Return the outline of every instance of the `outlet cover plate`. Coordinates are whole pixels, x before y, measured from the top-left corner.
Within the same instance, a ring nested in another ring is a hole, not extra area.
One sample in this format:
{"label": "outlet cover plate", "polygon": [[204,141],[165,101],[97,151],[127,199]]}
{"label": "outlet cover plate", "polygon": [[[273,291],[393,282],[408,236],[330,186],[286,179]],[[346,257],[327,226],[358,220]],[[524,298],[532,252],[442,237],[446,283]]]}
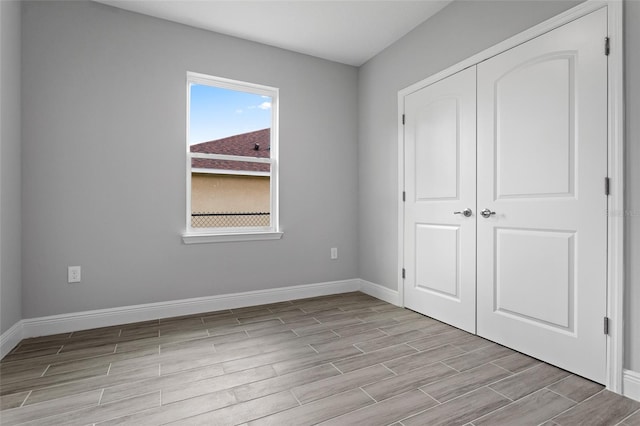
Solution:
{"label": "outlet cover plate", "polygon": [[81,282],[81,267],[79,266],[69,266],[68,269],[68,283],[76,283]]}

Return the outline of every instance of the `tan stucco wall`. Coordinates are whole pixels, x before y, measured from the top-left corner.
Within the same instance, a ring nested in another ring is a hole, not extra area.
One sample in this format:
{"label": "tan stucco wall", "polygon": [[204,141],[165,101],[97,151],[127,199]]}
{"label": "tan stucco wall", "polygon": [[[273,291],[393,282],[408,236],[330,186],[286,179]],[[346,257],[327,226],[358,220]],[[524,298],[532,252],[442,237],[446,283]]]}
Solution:
{"label": "tan stucco wall", "polygon": [[[266,176],[247,176],[192,173],[191,209],[193,213],[217,213],[240,212],[270,212],[270,178]],[[239,223],[235,223],[242,218],[238,218],[225,222],[224,226],[243,226]],[[268,216],[262,216],[259,223],[254,224],[267,226],[269,222]],[[194,222],[191,226],[198,226]]]}

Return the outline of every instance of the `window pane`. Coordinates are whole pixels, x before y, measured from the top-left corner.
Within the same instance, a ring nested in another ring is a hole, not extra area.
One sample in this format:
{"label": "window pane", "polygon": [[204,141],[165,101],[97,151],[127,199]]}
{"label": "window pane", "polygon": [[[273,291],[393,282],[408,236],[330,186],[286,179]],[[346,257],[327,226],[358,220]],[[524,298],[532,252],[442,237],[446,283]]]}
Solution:
{"label": "window pane", "polygon": [[[187,221],[190,229],[255,228],[277,229],[277,223],[272,223],[272,215],[277,218],[277,202],[272,195],[272,186],[276,183],[277,163],[272,166],[271,161],[277,161],[276,154],[277,150],[276,125],[273,121],[277,114],[277,89],[201,75],[191,74],[188,90],[189,98],[188,136],[189,153],[236,157],[236,160],[212,158],[190,158],[189,183],[190,199]],[[242,159],[260,159],[267,162],[244,161]]]}
{"label": "window pane", "polygon": [[[191,84],[190,90],[189,144],[196,147],[194,152],[206,152],[213,151],[217,153],[231,155],[269,157],[270,133],[272,116],[271,112],[272,98],[268,96],[216,87],[197,84]],[[207,151],[198,151],[205,148]]]}
{"label": "window pane", "polygon": [[[238,174],[204,173],[192,172],[191,177],[191,205],[192,209],[191,226],[195,228],[254,227],[270,227],[270,177],[268,173],[253,175]],[[259,164],[265,166],[269,169],[269,164]]]}

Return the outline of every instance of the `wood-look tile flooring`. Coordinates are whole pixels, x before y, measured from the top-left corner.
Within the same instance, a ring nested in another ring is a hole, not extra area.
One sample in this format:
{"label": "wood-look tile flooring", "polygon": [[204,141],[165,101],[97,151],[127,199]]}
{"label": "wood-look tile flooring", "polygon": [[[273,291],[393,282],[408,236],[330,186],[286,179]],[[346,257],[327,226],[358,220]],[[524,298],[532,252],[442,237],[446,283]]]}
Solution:
{"label": "wood-look tile flooring", "polygon": [[192,425],[473,425],[609,425],[640,426],[640,403],[604,390],[602,386],[434,320],[357,292],[138,323],[23,340],[0,364],[0,424],[5,425],[24,424],[35,425],[152,425],[169,424]]}

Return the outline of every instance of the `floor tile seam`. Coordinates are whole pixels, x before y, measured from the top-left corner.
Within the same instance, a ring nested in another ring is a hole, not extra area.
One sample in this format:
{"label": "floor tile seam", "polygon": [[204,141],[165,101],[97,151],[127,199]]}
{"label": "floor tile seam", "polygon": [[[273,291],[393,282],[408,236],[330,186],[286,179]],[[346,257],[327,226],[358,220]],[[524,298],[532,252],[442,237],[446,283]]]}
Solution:
{"label": "floor tile seam", "polygon": [[[518,376],[527,370],[525,370],[517,373],[511,373],[511,375],[500,379],[488,385],[489,386],[491,386],[504,381],[512,379]],[[523,397],[535,392],[536,391],[546,387],[557,383],[563,380],[567,377],[563,377],[563,378],[551,384],[545,385],[540,388],[533,391],[523,396]],[[481,367],[483,365],[476,367],[477,368]],[[491,363],[489,364],[496,365],[492,363]],[[496,389],[491,388],[494,390]],[[487,364],[482,364],[485,365]],[[468,371],[470,370],[465,370]]]}
{"label": "floor tile seam", "polygon": [[34,353],[34,352],[46,350],[55,348],[56,347],[61,347],[63,346],[62,342],[57,344],[53,344],[50,346],[42,347],[31,349],[29,349],[22,351],[20,349],[22,345],[20,344],[15,348],[8,353],[7,355],[14,355],[18,356],[20,355]]}
{"label": "floor tile seam", "polygon": [[[540,390],[545,389],[550,391],[570,401],[574,401],[548,388],[566,379],[571,376],[571,373],[566,372],[570,375],[561,378],[551,383],[549,383],[524,395],[514,400],[515,401],[519,400],[540,391]],[[501,380],[499,381],[505,380],[510,378],[508,377]],[[576,404],[580,404],[582,402],[576,402]],[[545,365],[550,365],[551,367],[550,363]],[[565,372],[567,371],[565,370],[561,370]],[[515,377],[515,374],[514,376],[511,377]],[[491,388],[494,390],[496,389]],[[594,395],[591,396],[595,396],[595,393]],[[546,364],[541,364],[544,365]]]}
{"label": "floor tile seam", "polygon": [[412,417],[420,415],[425,412],[440,406],[443,404],[438,401],[430,395],[422,390],[422,389],[418,388],[419,392],[420,391],[429,397],[436,402],[436,405],[424,409],[418,412],[410,414],[410,415],[404,417],[391,424],[399,423],[402,425],[404,425],[403,421],[412,418]]}
{"label": "floor tile seam", "polygon": [[[80,382],[86,381],[88,383],[99,378],[109,377],[106,375],[99,375],[101,376],[87,377],[63,383],[54,384],[54,385],[37,388],[32,389],[31,392],[37,392],[46,391],[66,386]],[[136,379],[122,383],[104,385],[98,386],[94,388],[89,389],[89,391],[93,391],[103,388],[101,387],[108,388],[118,386],[124,384],[134,384],[143,381],[148,380],[150,377]],[[56,398],[54,398],[38,402],[38,403],[51,401],[57,399],[69,396],[76,395],[80,394],[88,390],[82,391],[73,391],[72,393]]]}
{"label": "floor tile seam", "polygon": [[479,350],[487,348],[492,342],[490,342],[486,345],[470,350],[465,350],[464,348],[460,347],[466,343],[458,343],[454,341],[454,342],[449,343],[450,345],[462,350],[466,353],[471,353],[477,350]]}
{"label": "floor tile seam", "polygon": [[632,417],[636,414],[640,414],[640,407],[638,410],[634,411],[626,417],[621,420],[616,426],[623,425],[624,425],[627,420]]}
{"label": "floor tile seam", "polygon": [[[99,402],[89,404],[79,407],[74,407],[71,409],[57,414],[45,415],[41,417],[32,418],[32,419],[24,421],[16,424],[21,425],[26,423],[30,423],[36,421],[41,421],[55,417],[59,416],[78,412],[89,408],[96,407],[100,406]],[[50,402],[48,401],[42,401],[45,402]]]}
{"label": "floor tile seam", "polygon": [[[453,369],[460,372],[466,372],[486,365],[492,363],[493,360],[484,362],[478,365],[476,365],[470,368],[466,368],[462,370],[459,370],[451,365],[447,364],[446,361],[449,361],[458,357],[464,356],[469,354],[468,351],[467,353],[448,358],[441,360],[444,364]],[[496,360],[500,358],[495,359]]]}
{"label": "floor tile seam", "polygon": [[552,390],[547,387],[544,387],[534,392],[528,395],[530,395],[545,390],[552,393],[561,398],[564,399],[573,404],[569,409],[570,409],[580,404],[580,402],[575,401],[572,399],[566,396]]}
{"label": "floor tile seam", "polygon": [[[548,419],[547,420],[547,421],[551,421],[555,424],[562,425],[554,420],[554,419],[558,418],[569,411],[570,411],[576,408],[594,397],[599,394],[605,391],[607,389],[603,389],[590,397],[586,399],[581,402],[575,403],[570,407],[569,407],[565,410]],[[557,393],[550,390],[551,389],[543,388],[555,393],[553,394],[557,394]],[[571,399],[568,400],[573,402]],[[567,398],[565,397],[565,399],[569,399]]]}
{"label": "floor tile seam", "polygon": [[[517,372],[518,373],[514,372],[514,374],[521,374],[528,371],[533,369],[542,365],[547,365],[553,367],[555,367],[552,365],[544,362],[534,358],[531,359],[535,359],[538,363],[528,367],[524,369]],[[497,360],[492,361],[492,363],[499,360],[500,359],[495,359]],[[565,376],[564,378],[560,380],[562,380],[566,378]],[[523,354],[521,354],[521,355],[525,355]]]}
{"label": "floor tile seam", "polygon": [[[581,404],[573,401],[544,387],[539,389],[524,396],[516,400],[512,403],[506,406],[499,408],[501,409],[505,408],[512,404],[516,403],[524,398],[531,396],[544,390],[550,391],[560,397],[567,400],[574,404],[569,407],[561,412],[541,422],[540,425],[541,425],[551,420],[554,424],[561,425],[553,420],[557,418],[566,412],[571,410]],[[477,418],[473,421],[478,420]],[[492,414],[488,413],[487,415]],[[486,416],[481,416],[484,417]]]}
{"label": "floor tile seam", "polygon": [[570,401],[577,405],[581,403],[581,401],[577,401],[573,399],[566,395],[563,395],[560,393],[549,388],[552,386],[565,379],[563,379],[554,383],[541,388],[547,390]]}
{"label": "floor tile seam", "polygon": [[18,408],[22,408],[26,402],[29,397],[30,397],[33,392],[33,390],[29,390],[27,395],[22,402]]}
{"label": "floor tile seam", "polygon": [[47,365],[46,367],[40,376],[41,378],[45,376],[47,372],[50,368],[52,364]]}
{"label": "floor tile seam", "polygon": [[[482,387],[484,387],[511,401],[509,405],[512,403],[517,401],[529,395],[531,395],[537,391],[535,391],[523,396],[522,397],[515,400],[502,393],[491,387],[492,384],[497,383],[496,381],[490,385],[486,385]],[[537,390],[539,391],[540,389]]]}
{"label": "floor tile seam", "polygon": [[523,370],[516,373],[505,368],[495,364],[494,361],[492,361],[486,364],[490,364],[495,367],[505,371],[505,372],[509,373],[510,376],[504,378],[499,380],[502,380],[515,375],[519,374],[524,371],[526,371],[527,370]]}
{"label": "floor tile seam", "polygon": [[[84,377],[80,377],[75,379],[71,379],[67,381],[60,383],[54,383],[46,385],[39,386],[36,383],[31,390],[37,391],[44,390],[55,387],[68,385],[74,383],[84,381],[88,381],[97,379],[101,377],[107,377],[106,373],[102,374],[98,374],[91,376]],[[49,375],[51,376],[37,377],[27,380],[36,380],[44,378],[49,378],[58,376],[60,375]],[[9,395],[17,392],[10,392],[6,393],[2,390],[0,390],[0,396]],[[86,369],[76,370],[69,372],[60,374],[68,374],[76,371],[89,370],[96,367],[91,367]],[[19,381],[14,381],[4,385],[11,385],[21,382]],[[19,392],[24,392],[30,389],[25,389]]]}
{"label": "floor tile seam", "polygon": [[[331,417],[322,421],[320,423],[336,419],[349,415],[354,412],[364,409],[373,407],[387,400],[378,401],[365,391],[362,386],[358,387],[355,387],[339,393],[336,395],[339,395],[353,390],[358,389],[362,392],[374,402],[369,404],[352,410],[341,414],[337,416]],[[306,404],[314,403],[333,396],[335,395],[331,395],[324,398],[319,399],[310,401]]]}
{"label": "floor tile seam", "polygon": [[[490,390],[505,398],[510,401],[510,402],[491,411],[486,413],[481,416],[471,420],[468,423],[475,425],[475,422],[479,421],[486,417],[488,417],[500,411],[506,410],[508,408],[514,406],[514,405],[517,401],[518,400],[515,401],[500,393],[491,388],[486,387]],[[551,420],[550,419],[550,418],[546,420],[545,421]]]}
{"label": "floor tile seam", "polygon": [[[76,361],[80,361],[89,359],[98,358],[102,356],[107,356],[115,354],[117,352],[110,352],[112,353],[107,353],[95,355],[92,355],[82,358],[64,360],[59,362],[55,362],[46,361],[48,362],[39,363],[39,366],[45,367],[45,366],[50,364],[55,366],[64,363],[71,363]],[[23,360],[17,360],[11,362],[16,362],[27,363],[30,361],[35,361],[35,359],[27,359]],[[60,354],[50,354],[50,356],[58,355]],[[38,365],[32,367],[34,368],[38,368]],[[127,353],[125,352],[119,352],[122,353]],[[127,352],[132,352],[131,350]],[[67,353],[72,353],[71,351]]]}
{"label": "floor tile seam", "polygon": [[[292,389],[287,389],[287,390],[291,396],[295,399],[298,404],[299,407],[304,405],[298,398],[295,394]],[[293,408],[295,408],[294,406]]]}

